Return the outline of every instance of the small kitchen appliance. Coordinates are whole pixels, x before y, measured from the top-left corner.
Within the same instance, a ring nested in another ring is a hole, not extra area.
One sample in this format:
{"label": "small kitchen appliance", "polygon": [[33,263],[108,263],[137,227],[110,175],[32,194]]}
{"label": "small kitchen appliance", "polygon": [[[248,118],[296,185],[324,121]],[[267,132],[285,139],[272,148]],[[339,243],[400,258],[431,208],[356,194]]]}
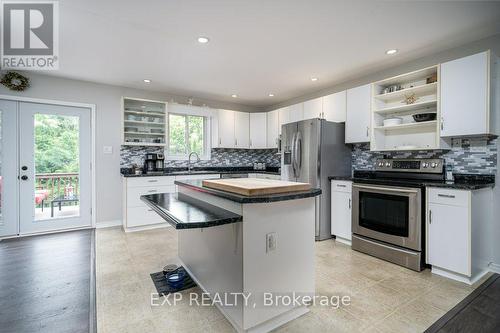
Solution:
{"label": "small kitchen appliance", "polygon": [[147,153],[145,157],[144,168],[145,172],[150,174],[153,173],[158,173],[163,172],[164,166],[164,155],[161,153]]}

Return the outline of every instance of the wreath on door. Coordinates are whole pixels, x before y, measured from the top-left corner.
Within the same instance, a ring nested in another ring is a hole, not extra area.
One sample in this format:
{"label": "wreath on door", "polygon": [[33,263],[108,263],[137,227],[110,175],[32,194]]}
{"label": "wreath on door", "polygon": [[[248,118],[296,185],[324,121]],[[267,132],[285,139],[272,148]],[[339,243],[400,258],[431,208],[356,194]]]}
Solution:
{"label": "wreath on door", "polygon": [[1,84],[5,86],[10,90],[17,91],[23,91],[29,87],[30,85],[30,79],[16,72],[7,72],[7,73],[3,75],[0,81]]}

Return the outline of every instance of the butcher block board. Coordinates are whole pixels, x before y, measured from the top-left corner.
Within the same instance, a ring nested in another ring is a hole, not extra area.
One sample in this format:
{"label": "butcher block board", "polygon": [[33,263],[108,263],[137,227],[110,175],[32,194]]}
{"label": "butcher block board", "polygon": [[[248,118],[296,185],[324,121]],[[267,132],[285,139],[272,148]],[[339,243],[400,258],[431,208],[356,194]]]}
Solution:
{"label": "butcher block board", "polygon": [[252,178],[235,178],[233,179],[221,179],[203,180],[202,184],[205,187],[233,193],[245,196],[257,196],[275,194],[294,192],[307,191],[311,188],[310,184],[277,180]]}

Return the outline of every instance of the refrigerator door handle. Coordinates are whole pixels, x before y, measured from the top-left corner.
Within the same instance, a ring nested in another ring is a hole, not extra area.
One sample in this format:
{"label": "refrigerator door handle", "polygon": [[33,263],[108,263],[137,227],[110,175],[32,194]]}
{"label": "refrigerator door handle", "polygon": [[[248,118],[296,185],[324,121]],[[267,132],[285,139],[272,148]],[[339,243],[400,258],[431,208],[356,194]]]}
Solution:
{"label": "refrigerator door handle", "polygon": [[293,177],[296,178],[296,157],[295,153],[296,135],[298,133],[294,133],[292,137],[291,148],[291,162],[293,173]]}
{"label": "refrigerator door handle", "polygon": [[300,176],[301,169],[302,165],[302,142],[301,133],[297,131],[295,147],[296,152],[295,154],[297,169],[297,176],[295,177],[299,178]]}

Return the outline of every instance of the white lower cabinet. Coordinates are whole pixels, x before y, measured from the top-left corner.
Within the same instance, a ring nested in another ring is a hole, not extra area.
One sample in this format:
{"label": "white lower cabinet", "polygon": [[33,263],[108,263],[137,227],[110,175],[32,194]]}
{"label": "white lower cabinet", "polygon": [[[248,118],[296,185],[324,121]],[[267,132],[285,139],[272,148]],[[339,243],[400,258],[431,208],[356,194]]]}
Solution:
{"label": "white lower cabinet", "polygon": [[433,273],[467,283],[472,284],[487,272],[489,263],[491,259],[491,253],[492,240],[491,236],[493,196],[491,188],[472,191],[436,188],[427,188],[426,236],[426,262],[431,265]]}
{"label": "white lower cabinet", "polygon": [[207,174],[203,175],[191,175],[169,176],[145,177],[125,177],[123,183],[123,228],[126,232],[143,230],[146,229],[169,226],[169,224],[155,212],[144,203],[140,198],[143,195],[159,193],[175,193],[176,189],[175,180],[202,179],[209,179],[220,178],[220,174]]}
{"label": "white lower cabinet", "polygon": [[333,180],[331,183],[331,234],[335,236],[337,241],[350,245],[351,245],[352,234],[351,227],[352,195],[352,182],[348,181],[341,181]]}

